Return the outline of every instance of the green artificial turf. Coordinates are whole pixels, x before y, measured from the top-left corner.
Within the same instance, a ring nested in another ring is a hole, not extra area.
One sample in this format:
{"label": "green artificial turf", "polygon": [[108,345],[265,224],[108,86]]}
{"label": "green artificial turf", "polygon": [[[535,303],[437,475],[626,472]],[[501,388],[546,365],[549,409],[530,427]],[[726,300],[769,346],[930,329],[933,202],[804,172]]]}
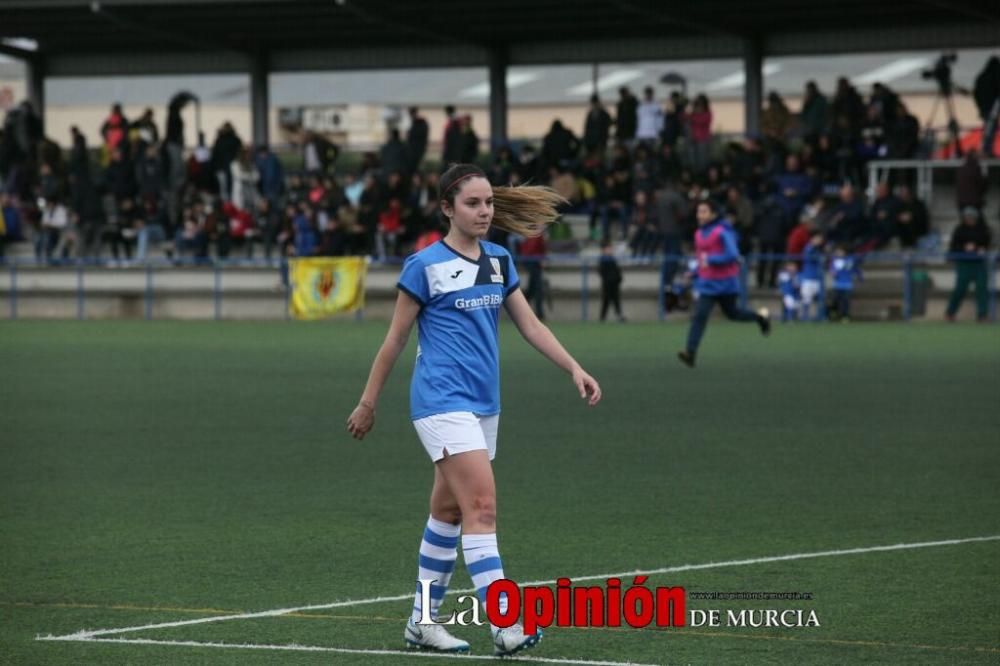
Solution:
{"label": "green artificial turf", "polygon": [[[332,652],[256,651],[190,646],[37,641],[36,637],[407,594],[411,589],[433,470],[408,421],[408,386],[414,343],[401,359],[380,401],[375,431],[361,443],[348,438],[344,425],[387,327],[385,323],[21,322],[0,325],[0,662],[13,664],[286,663],[455,664],[451,659]],[[548,580],[826,551],[1000,535],[1000,334],[994,326],[780,324],[768,340],[753,327],[712,322],[693,372],[672,357],[686,335],[683,325],[557,325],[554,332],[601,383],[606,397],[596,409],[586,409],[570,382],[505,324],[502,328],[503,414],[496,462],[500,547],[507,575],[519,580]],[[688,609],[799,609],[816,611],[821,627],[552,628],[530,657],[666,664],[997,663],[1000,659],[1000,540],[931,547],[760,562],[651,575],[649,585],[683,586],[689,591],[800,591],[814,595],[806,602],[688,600]],[[400,600],[105,635],[112,638],[398,650],[411,601]],[[492,652],[486,628],[456,628],[481,657]],[[460,565],[452,588],[468,588],[470,580]]]}

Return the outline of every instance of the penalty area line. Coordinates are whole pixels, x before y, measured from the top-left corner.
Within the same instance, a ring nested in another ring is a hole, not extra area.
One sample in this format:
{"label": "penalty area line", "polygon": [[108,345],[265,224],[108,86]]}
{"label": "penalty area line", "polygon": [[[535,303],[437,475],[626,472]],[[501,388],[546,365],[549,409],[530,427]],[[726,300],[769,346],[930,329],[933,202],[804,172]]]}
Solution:
{"label": "penalty area line", "polygon": [[[1000,540],[1000,535],[977,537],[831,550],[695,564],[679,565],[661,568],[573,577],[569,577],[574,581],[604,580],[610,578],[626,578],[630,576],[649,575],[752,565],[766,563],[917,549]],[[102,636],[149,630],[219,622],[280,616],[304,611],[323,610],[414,599],[414,591],[407,594],[360,599],[228,615],[216,616],[117,628],[86,630],[59,636],[37,636],[36,640],[84,640]],[[523,586],[556,585],[557,579],[518,583]],[[474,588],[452,590],[451,594],[466,594],[476,592]]]}
{"label": "penalty area line", "polygon": [[361,649],[290,644],[286,645],[246,644],[176,640],[165,640],[132,638],[100,638],[92,637],[82,638],[49,636],[37,639],[47,641],[76,641],[90,643],[105,643],[206,648],[311,652],[349,654],[464,659],[465,660],[494,661],[499,660],[589,666],[660,666],[655,664],[642,664],[634,662],[622,662],[524,656],[517,655],[503,658],[490,655],[475,655],[433,652],[425,652],[414,650]]}

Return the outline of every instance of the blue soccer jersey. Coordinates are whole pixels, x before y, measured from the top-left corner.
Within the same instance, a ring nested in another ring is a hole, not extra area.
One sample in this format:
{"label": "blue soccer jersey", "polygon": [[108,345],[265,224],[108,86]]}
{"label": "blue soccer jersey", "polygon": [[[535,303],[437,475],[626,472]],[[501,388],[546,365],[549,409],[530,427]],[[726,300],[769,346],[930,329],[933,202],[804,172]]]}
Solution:
{"label": "blue soccer jersey", "polygon": [[505,248],[489,242],[480,242],[480,258],[474,260],[455,251],[442,240],[409,257],[405,262],[397,286],[422,306],[417,320],[419,345],[411,387],[411,416],[413,420],[445,412],[468,411],[481,416],[500,412],[498,328],[499,311],[506,297],[519,287],[519,280],[512,258]]}
{"label": "blue soccer jersey", "polygon": [[810,244],[804,249],[801,273],[801,279],[806,280],[819,281],[823,279],[823,270],[822,266],[824,259],[822,252],[822,248],[816,245]]}
{"label": "blue soccer jersey", "polygon": [[837,290],[849,291],[853,290],[855,277],[860,279],[861,275],[860,269],[853,257],[847,256],[842,257],[836,257],[833,261],[831,267],[831,272],[833,275],[833,287]]}
{"label": "blue soccer jersey", "polygon": [[800,290],[800,281],[798,275],[789,271],[781,271],[778,277],[778,281],[780,293],[784,298],[789,296],[798,299]]}

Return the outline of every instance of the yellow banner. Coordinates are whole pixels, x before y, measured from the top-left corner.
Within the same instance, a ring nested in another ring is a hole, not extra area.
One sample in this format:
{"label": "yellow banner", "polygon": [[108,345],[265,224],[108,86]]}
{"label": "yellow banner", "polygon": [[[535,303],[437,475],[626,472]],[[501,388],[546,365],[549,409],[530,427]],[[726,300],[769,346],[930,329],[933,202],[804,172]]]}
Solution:
{"label": "yellow banner", "polygon": [[293,259],[289,261],[289,274],[291,285],[291,297],[289,301],[289,312],[293,318],[310,320],[324,318],[338,313],[355,311],[364,307],[364,284],[367,268],[365,257],[337,257],[333,258],[315,258]]}

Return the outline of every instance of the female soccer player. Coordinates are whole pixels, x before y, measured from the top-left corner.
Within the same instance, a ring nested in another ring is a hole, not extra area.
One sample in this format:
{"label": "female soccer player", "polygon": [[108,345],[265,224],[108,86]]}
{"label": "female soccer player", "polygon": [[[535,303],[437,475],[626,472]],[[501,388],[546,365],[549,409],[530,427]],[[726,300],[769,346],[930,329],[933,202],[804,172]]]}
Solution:
{"label": "female soccer player", "polygon": [[677,353],[680,361],[689,367],[694,367],[698,347],[714,305],[718,303],[729,320],[757,323],[763,335],[768,335],[770,331],[770,320],[765,310],[756,313],[739,307],[737,301],[740,290],[739,275],[739,254],[736,233],[728,221],[721,215],[717,203],[711,200],[698,202],[696,213],[699,228],[695,234],[695,243],[698,260],[698,275],[696,283],[698,298],[689,331],[686,349]]}
{"label": "female soccer player", "polygon": [[[601,399],[601,388],[536,317],[520,290],[513,259],[503,247],[482,240],[492,224],[524,236],[538,236],[556,216],[555,207],[562,199],[547,187],[491,187],[483,171],[471,164],[452,165],[439,179],[439,206],[451,226],[445,238],[406,259],[398,283],[399,292],[389,332],[374,361],[363,395],[347,422],[348,431],[360,440],[373,428],[377,399],[395,362],[406,345],[414,321],[418,322],[419,345],[411,387],[411,416],[418,436],[436,468],[428,518],[419,552],[418,580],[431,578],[429,617],[435,618],[454,568],[460,534],[465,564],[483,602],[489,584],[504,577],[496,539],[496,494],[491,462],[494,458],[500,409],[499,392],[498,317],[502,303],[524,339],[570,375],[580,395],[593,407]],[[418,623],[424,612],[419,581],[415,604],[403,636],[410,647],[457,652],[468,651],[469,644],[450,635],[443,625]],[[527,636],[519,623],[504,629],[491,627],[496,655],[511,655],[538,642],[542,632]]]}

